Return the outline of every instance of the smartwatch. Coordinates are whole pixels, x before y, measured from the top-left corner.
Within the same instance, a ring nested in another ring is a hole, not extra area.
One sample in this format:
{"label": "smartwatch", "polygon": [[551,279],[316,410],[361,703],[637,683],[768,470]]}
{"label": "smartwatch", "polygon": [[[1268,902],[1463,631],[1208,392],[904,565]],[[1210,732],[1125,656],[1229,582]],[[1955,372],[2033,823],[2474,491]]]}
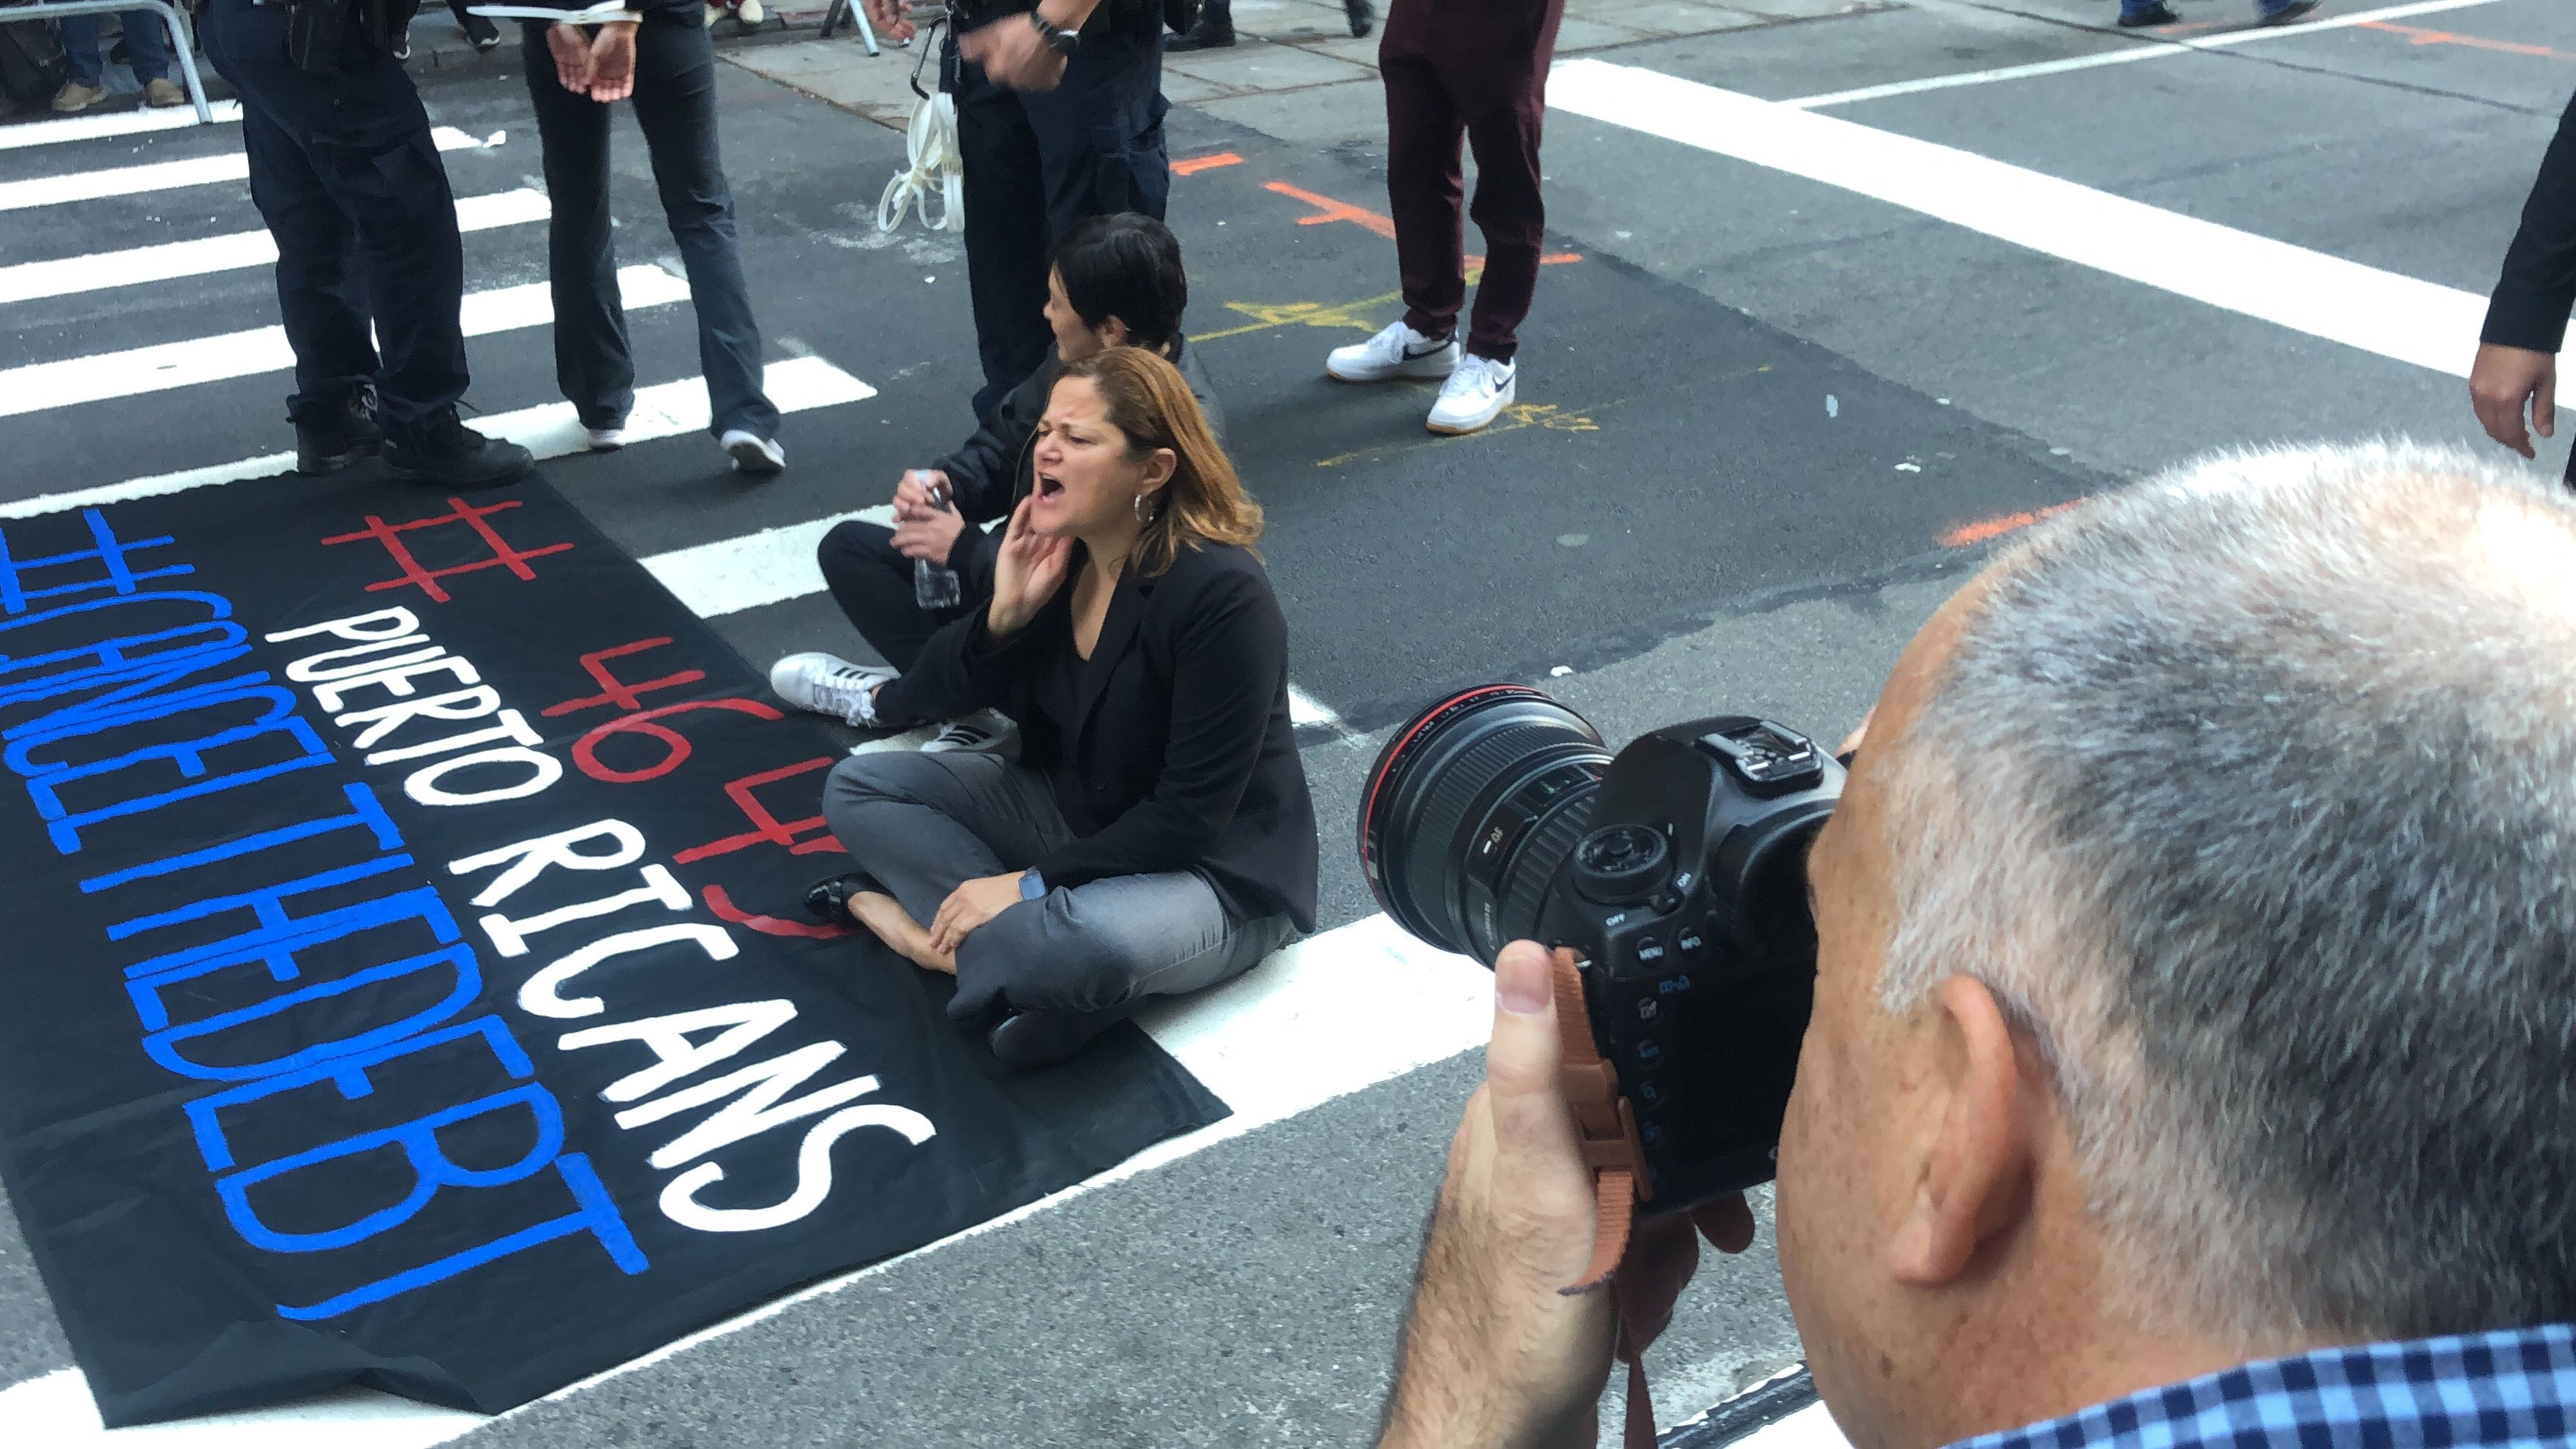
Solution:
{"label": "smartwatch", "polygon": [[1078,46],[1080,33],[1054,25],[1033,8],[1028,13],[1030,22],[1037,31],[1043,44],[1059,57],[1070,58]]}
{"label": "smartwatch", "polygon": [[1023,901],[1034,901],[1042,899],[1047,893],[1047,887],[1040,873],[1034,867],[1024,871],[1019,878],[1019,886],[1020,896]]}

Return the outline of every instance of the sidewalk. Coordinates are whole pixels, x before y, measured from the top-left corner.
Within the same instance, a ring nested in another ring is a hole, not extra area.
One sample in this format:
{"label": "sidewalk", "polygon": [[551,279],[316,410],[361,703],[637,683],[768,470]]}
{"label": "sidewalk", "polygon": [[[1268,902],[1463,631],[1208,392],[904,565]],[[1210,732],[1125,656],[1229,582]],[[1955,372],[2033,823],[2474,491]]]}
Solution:
{"label": "sidewalk", "polygon": [[[1164,94],[1173,104],[1195,106],[1297,92],[1374,78],[1379,36],[1351,37],[1340,0],[1236,0],[1233,12],[1239,43],[1230,49],[1167,54],[1164,63]],[[1562,56],[1643,42],[1786,24],[1899,7],[1896,0],[1570,0],[1556,51]],[[916,99],[908,86],[917,52],[888,45],[879,57],[869,58],[854,32],[727,52],[726,60],[896,130],[906,127]],[[935,63],[924,71],[925,88],[935,83]]]}

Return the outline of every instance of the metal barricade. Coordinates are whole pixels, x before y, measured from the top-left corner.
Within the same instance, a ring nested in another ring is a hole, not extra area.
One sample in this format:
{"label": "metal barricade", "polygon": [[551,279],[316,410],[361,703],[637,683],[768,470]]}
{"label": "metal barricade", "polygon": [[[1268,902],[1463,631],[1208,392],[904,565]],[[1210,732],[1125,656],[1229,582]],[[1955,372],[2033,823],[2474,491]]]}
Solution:
{"label": "metal barricade", "polygon": [[213,118],[196,63],[194,30],[186,12],[170,0],[34,0],[30,3],[0,4],[0,23],[64,16],[149,10],[159,15],[169,30],[176,59],[199,124],[212,124]]}

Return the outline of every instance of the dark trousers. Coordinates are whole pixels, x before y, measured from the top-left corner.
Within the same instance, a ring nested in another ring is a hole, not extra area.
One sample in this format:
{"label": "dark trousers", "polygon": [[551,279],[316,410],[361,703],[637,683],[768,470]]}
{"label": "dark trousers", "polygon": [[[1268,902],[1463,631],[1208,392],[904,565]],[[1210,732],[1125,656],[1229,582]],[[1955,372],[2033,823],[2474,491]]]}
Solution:
{"label": "dark trousers", "polygon": [[[779,413],[763,392],[763,350],[740,258],[732,198],[721,166],[714,101],[715,67],[711,39],[694,17],[654,9],[638,25],[634,104],[669,229],[680,252],[698,324],[700,362],[708,390],[712,434],[742,427],[767,438],[778,435]],[[618,290],[609,201],[610,107],[562,89],[540,23],[523,26],[524,63],[541,139],[544,173],[551,202],[549,257],[558,384],[587,426],[614,426],[626,417],[634,401],[635,370]]]}
{"label": "dark trousers", "polygon": [[[1021,93],[999,85],[957,55],[952,36],[942,63],[956,104],[962,161],[969,285],[985,383],[972,400],[978,420],[1041,364],[1054,338],[1043,317],[1051,248],[1072,225],[1086,217],[1132,211],[1163,218],[1169,189],[1159,34],[1140,25],[1083,38],[1056,90]],[[1158,6],[1146,18],[1159,28]]]}
{"label": "dark trousers", "polygon": [[1470,214],[1484,236],[1486,256],[1465,350],[1497,360],[1510,360],[1534,294],[1545,225],[1539,158],[1545,83],[1565,0],[1398,0],[1384,24],[1380,65],[1388,114],[1388,187],[1408,326],[1430,337],[1451,333],[1465,299],[1461,140],[1472,146],[1479,172]]}
{"label": "dark trousers", "polygon": [[378,389],[380,416],[389,433],[408,441],[460,400],[469,384],[460,318],[464,273],[453,198],[423,107],[403,66],[385,53],[337,75],[314,75],[294,67],[286,55],[287,11],[237,0],[212,0],[203,18],[205,52],[240,96],[251,194],[280,252],[276,273],[283,327],[297,361],[289,414],[300,419],[328,415],[369,382]]}
{"label": "dark trousers", "polygon": [[886,664],[907,674],[882,687],[874,700],[879,719],[890,726],[904,726],[928,722],[933,716],[910,699],[909,673],[932,633],[983,604],[995,539],[970,525],[969,530],[981,536],[961,539],[962,545],[980,551],[974,566],[960,567],[966,596],[959,606],[936,610],[923,609],[916,600],[915,561],[901,554],[892,543],[892,531],[882,526],[853,519],[835,526],[818,546],[818,563],[836,604]]}

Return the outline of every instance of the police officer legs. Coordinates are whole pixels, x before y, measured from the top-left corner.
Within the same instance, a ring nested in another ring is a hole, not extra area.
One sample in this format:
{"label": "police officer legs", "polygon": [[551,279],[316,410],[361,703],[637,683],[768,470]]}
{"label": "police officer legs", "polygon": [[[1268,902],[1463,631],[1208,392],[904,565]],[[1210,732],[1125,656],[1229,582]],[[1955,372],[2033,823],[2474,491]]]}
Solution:
{"label": "police officer legs", "polygon": [[306,71],[289,59],[287,8],[248,0],[212,0],[203,24],[207,55],[240,95],[252,194],[280,252],[276,271],[283,326],[296,358],[295,390],[288,405],[297,433],[297,471],[324,474],[381,451],[393,477],[439,486],[468,487],[507,481],[528,468],[528,451],[463,427],[456,408],[469,382],[461,328],[462,258],[453,200],[421,101],[399,62],[383,49],[345,48],[334,72]]}
{"label": "police officer legs", "polygon": [[[962,160],[969,284],[985,383],[972,400],[978,421],[1042,363],[1053,337],[1043,315],[1047,299],[1047,259],[1055,242],[1080,219],[1132,210],[1162,220],[1170,184],[1163,121],[1168,107],[1160,93],[1162,0],[1043,0],[1033,9],[1016,0],[956,4],[954,32],[942,58],[944,87],[954,95]],[[914,33],[895,0],[867,0],[880,34],[900,42]]]}

